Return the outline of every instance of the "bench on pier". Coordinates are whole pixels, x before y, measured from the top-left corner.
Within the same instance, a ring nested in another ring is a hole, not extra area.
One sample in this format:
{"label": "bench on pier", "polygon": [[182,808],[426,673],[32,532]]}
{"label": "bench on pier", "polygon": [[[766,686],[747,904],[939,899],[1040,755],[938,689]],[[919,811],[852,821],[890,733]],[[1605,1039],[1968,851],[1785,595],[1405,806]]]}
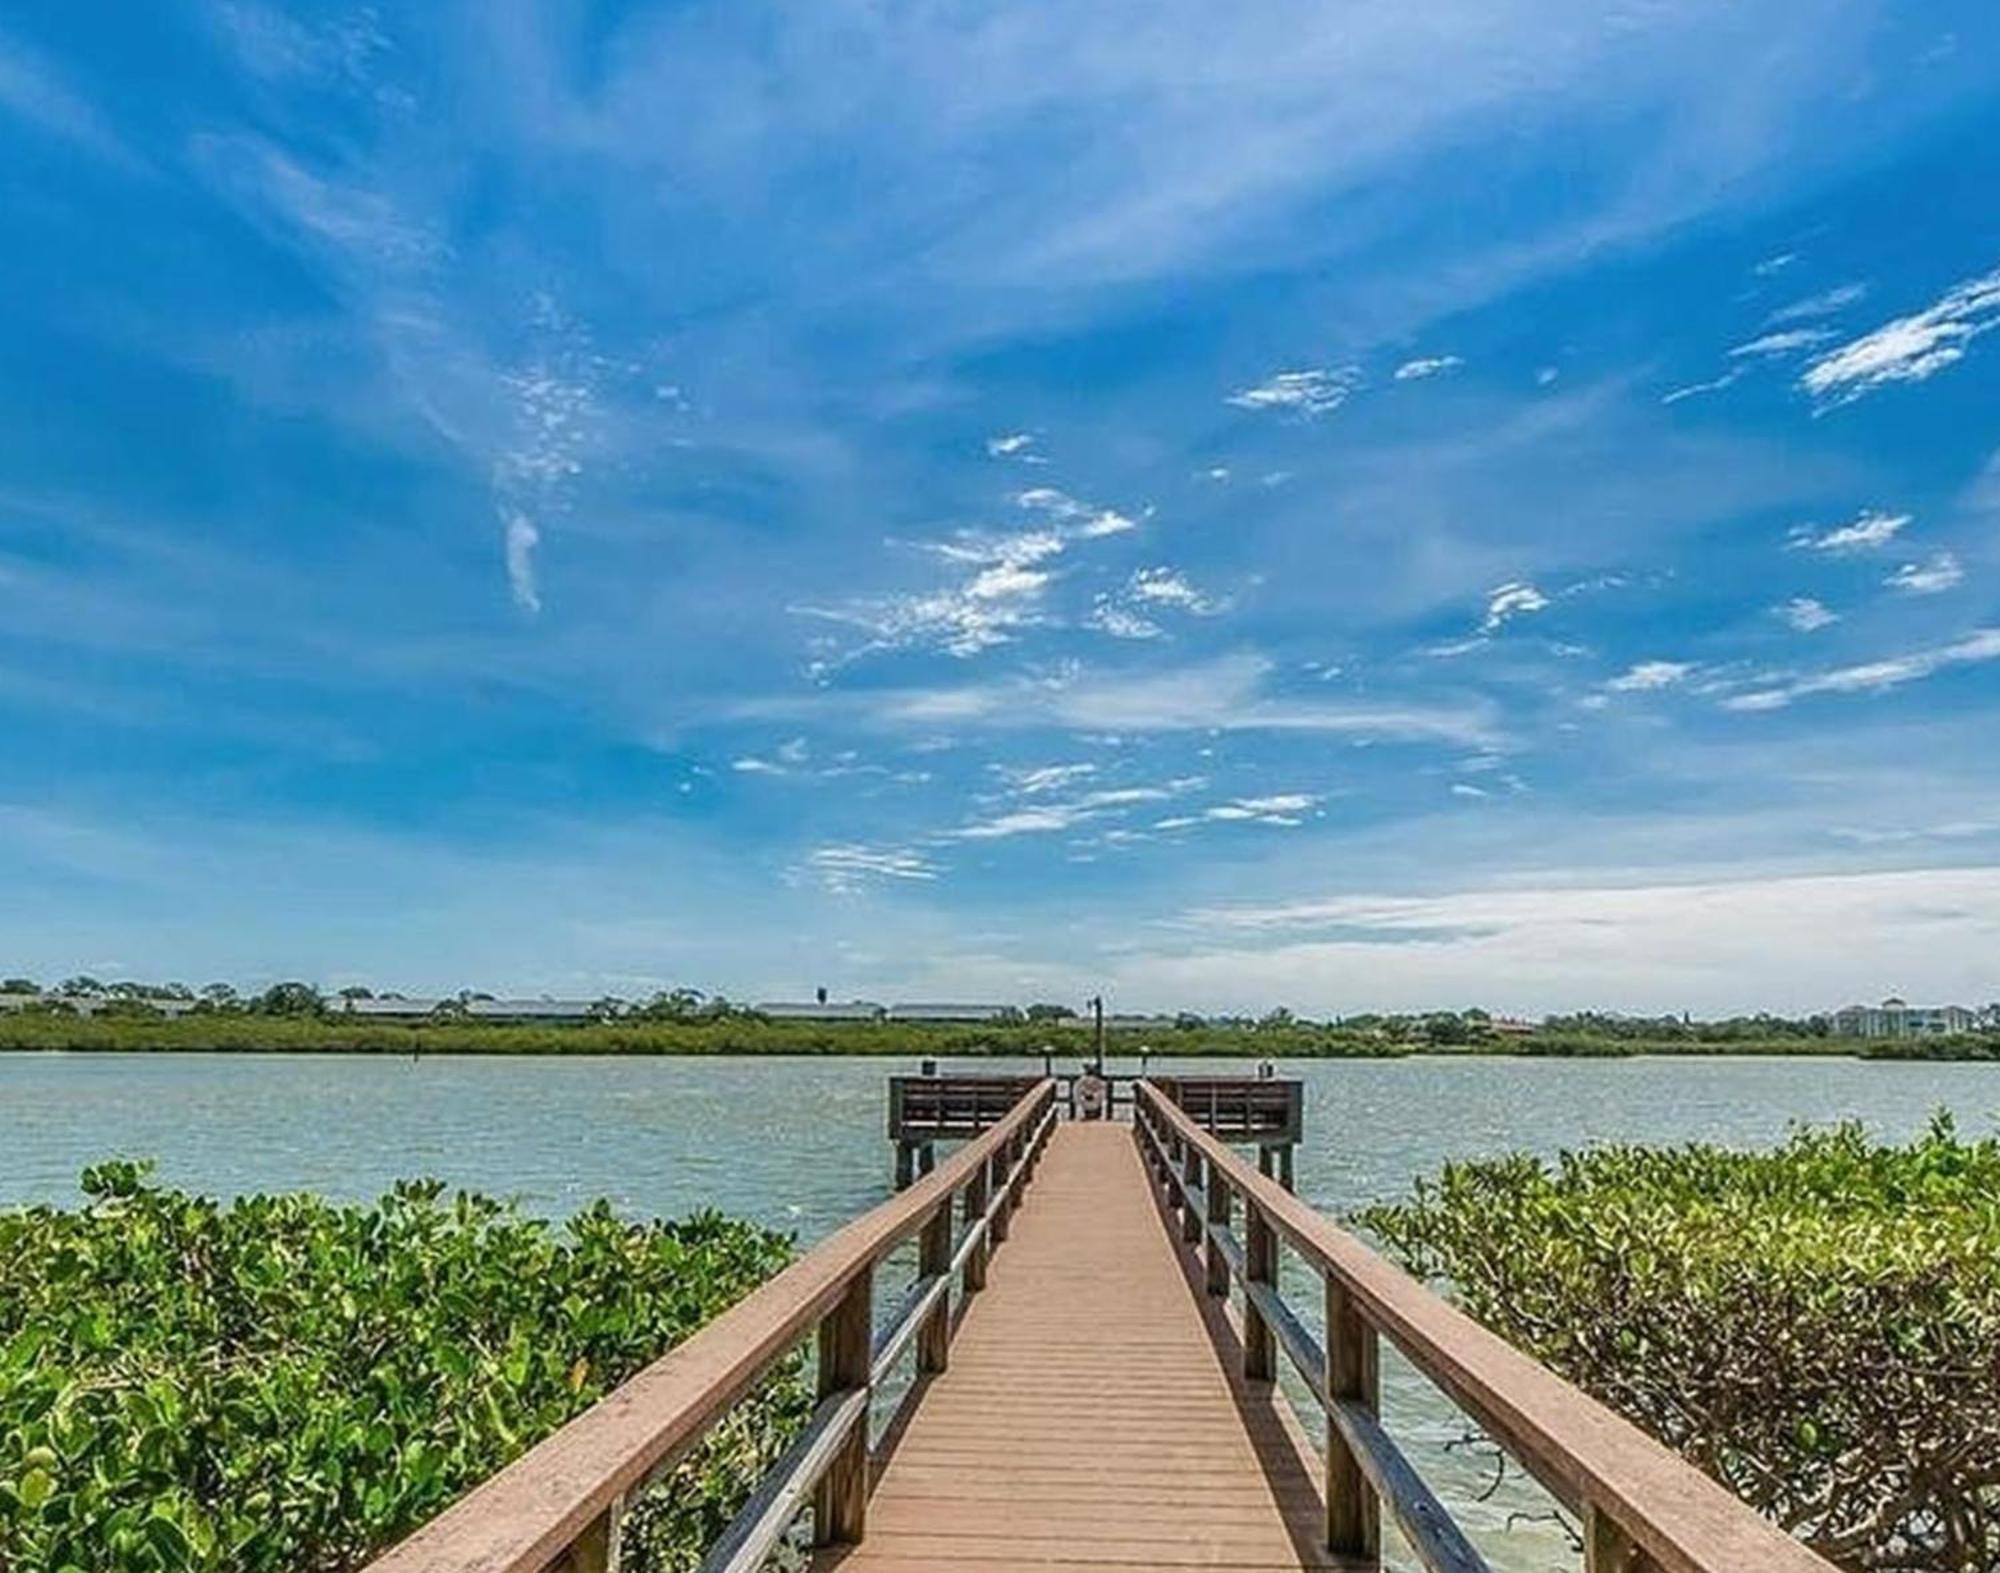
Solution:
{"label": "bench on pier", "polygon": [[896,1149],[896,1185],[899,1190],[908,1186],[918,1173],[929,1174],[935,1166],[935,1142],[972,1139],[1003,1120],[1042,1078],[1030,1076],[989,1075],[900,1075],[889,1078],[888,1134]]}
{"label": "bench on pier", "polygon": [[1304,1084],[1300,1080],[1266,1077],[1178,1076],[1151,1077],[1148,1083],[1177,1105],[1200,1129],[1228,1144],[1257,1144],[1260,1172],[1274,1176],[1290,1191],[1294,1177],[1293,1152],[1303,1132]]}

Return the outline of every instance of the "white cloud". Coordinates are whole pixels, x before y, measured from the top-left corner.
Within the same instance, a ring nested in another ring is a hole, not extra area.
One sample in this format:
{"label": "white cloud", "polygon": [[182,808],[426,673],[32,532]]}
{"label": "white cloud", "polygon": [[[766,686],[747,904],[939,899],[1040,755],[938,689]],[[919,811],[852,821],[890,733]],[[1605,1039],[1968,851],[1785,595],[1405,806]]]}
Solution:
{"label": "white cloud", "polygon": [[1133,576],[1129,586],[1130,593],[1138,600],[1195,611],[1208,611],[1213,604],[1190,584],[1182,574],[1162,566],[1138,570]]}
{"label": "white cloud", "polygon": [[505,529],[505,565],[513,599],[522,610],[530,614],[538,614],[542,608],[536,571],[535,554],[540,542],[540,534],[534,523],[524,515],[516,513],[507,517]]}
{"label": "white cloud", "polygon": [[1462,357],[1449,355],[1415,358],[1398,365],[1393,374],[1394,380],[1399,382],[1426,379],[1455,369],[1463,365]]}
{"label": "white cloud", "polygon": [[1767,333],[1732,348],[1728,353],[1733,358],[1766,358],[1793,353],[1826,342],[1835,336],[1830,330],[1815,328],[1799,328]]}
{"label": "white cloud", "polygon": [[1652,660],[1634,664],[1624,673],[1608,681],[1605,687],[1614,692],[1637,692],[1654,691],[1678,685],[1694,668],[1692,664],[1662,660]]}
{"label": "white cloud", "polygon": [[1130,640],[1149,640],[1163,638],[1166,632],[1160,625],[1106,596],[1099,596],[1094,604],[1088,619],[1089,625],[1116,638]]}
{"label": "white cloud", "polygon": [[1275,373],[1263,383],[1242,389],[1228,396],[1226,402],[1239,408],[1287,412],[1310,418],[1332,412],[1345,404],[1362,381],[1358,367],[1344,366],[1336,368],[1312,368]]}
{"label": "white cloud", "polygon": [[1964,570],[1958,559],[1951,552],[1938,552],[1922,563],[1905,563],[1883,581],[1888,586],[1908,594],[1921,595],[1941,593],[1958,585],[1964,579]]}
{"label": "white cloud", "polygon": [[1180,783],[1165,786],[1113,788],[1088,793],[1071,800],[1041,803],[1005,811],[981,821],[972,822],[946,833],[948,839],[967,841],[1002,839],[1028,834],[1044,834],[1065,831],[1079,824],[1142,804],[1170,800],[1182,788]]}
{"label": "white cloud", "polygon": [[1817,599],[1809,597],[1795,597],[1774,608],[1772,612],[1797,632],[1810,633],[1823,628],[1839,620],[1839,616]]}
{"label": "white cloud", "polygon": [[1196,813],[1174,816],[1156,821],[1153,828],[1159,831],[1174,831],[1192,828],[1204,823],[1251,823],[1293,829],[1304,823],[1304,816],[1320,802],[1317,794],[1286,793],[1262,796],[1241,797],[1212,805]]}
{"label": "white cloud", "polygon": [[1019,492],[1015,498],[1017,506],[1046,514],[1063,525],[1067,538],[1087,540],[1123,533],[1138,528],[1137,521],[1116,510],[1082,502],[1066,493],[1051,487],[1036,487]]}
{"label": "white cloud", "polygon": [[1486,799],[1491,795],[1487,790],[1471,784],[1462,782],[1453,784],[1450,788],[1452,795],[1468,799]]}
{"label": "white cloud", "polygon": [[1099,767],[1086,761],[1059,765],[1019,768],[995,765],[990,768],[1010,789],[1022,795],[1038,795],[1060,789],[1095,774]]}
{"label": "white cloud", "polygon": [[1051,565],[1077,543],[1136,530],[1136,521],[1117,510],[1088,504],[1054,488],[1037,487],[1016,494],[1016,505],[1048,521],[1034,529],[997,533],[968,530],[946,540],[917,543],[925,552],[969,573],[957,583],[935,590],[859,598],[834,606],[798,606],[793,611],[861,629],[870,637],[845,659],[878,651],[910,648],[933,649],[964,659],[1012,641],[1022,630],[1048,621],[1041,602],[1057,573]]}
{"label": "white cloud", "polygon": [[937,878],[941,868],[922,853],[903,848],[873,847],[857,844],[837,844],[820,847],[809,853],[797,873],[816,880],[828,890],[840,894],[850,894],[886,881],[930,881]]}
{"label": "white cloud", "polygon": [[1770,313],[1765,322],[1770,325],[1815,319],[1833,315],[1862,300],[1869,293],[1866,283],[1854,282],[1832,288],[1789,304]]}
{"label": "white cloud", "polygon": [[1822,694],[1872,693],[1883,692],[1957,666],[2000,660],[2000,629],[1982,629],[1955,643],[1829,671],[1794,681],[1738,694],[1723,701],[1724,708],[1744,712],[1760,712],[1783,708],[1799,698]]}
{"label": "white cloud", "polygon": [[1502,585],[1490,592],[1485,616],[1481,626],[1482,632],[1492,633],[1513,618],[1542,611],[1549,605],[1548,598],[1533,585],[1525,582],[1512,582]]}
{"label": "white cloud", "polygon": [[2000,270],[1959,284],[1923,311],[1892,321],[1812,362],[1800,379],[1800,386],[1824,405],[1844,404],[1893,383],[1922,381],[1962,359],[1972,340],[2000,324]]}
{"label": "white cloud", "polygon": [[775,763],[756,756],[743,756],[732,761],[731,770],[744,774],[758,774],[781,775],[785,773],[783,767]]}
{"label": "white cloud", "polygon": [[1093,672],[1074,667],[1045,678],[1018,677],[992,683],[948,687],[789,696],[741,705],[735,713],[749,719],[820,717],[845,709],[865,724],[896,730],[961,726],[1001,729],[1056,727],[1109,735],[1200,731],[1299,732],[1385,741],[1431,741],[1484,749],[1497,743],[1490,706],[1476,701],[1453,704],[1344,703],[1319,697],[1300,699],[1267,691],[1274,664],[1262,655],[1242,653],[1182,667],[1144,672]]}
{"label": "white cloud", "polygon": [[1579,883],[1558,875],[1434,893],[1343,893],[1264,904],[1194,908],[1181,915],[1189,944],[1124,960],[1114,980],[1122,996],[1189,1001],[1197,1009],[1216,1001],[1293,1000],[1301,1010],[1423,1009],[1440,998],[1480,998],[1496,1009],[1555,1011],[1602,1003],[1631,1011],[1821,1009],[1897,991],[1914,998],[1956,999],[1986,987],[2000,922],[2000,869],[1979,866],[1810,875],[1764,873],[1672,883]]}
{"label": "white cloud", "polygon": [[987,453],[993,457],[1018,457],[1028,455],[1035,441],[1031,433],[1017,432],[988,437],[985,445]]}
{"label": "white cloud", "polygon": [[1740,366],[1713,379],[1677,388],[1664,395],[1660,401],[1662,405],[1670,406],[1688,399],[1724,390],[1741,380],[1744,372]]}
{"label": "white cloud", "polygon": [[1867,509],[1849,523],[1818,532],[1809,526],[1798,526],[1791,532],[1788,542],[1790,548],[1842,555],[1875,549],[1887,544],[1912,522],[1912,514],[1893,514]]}

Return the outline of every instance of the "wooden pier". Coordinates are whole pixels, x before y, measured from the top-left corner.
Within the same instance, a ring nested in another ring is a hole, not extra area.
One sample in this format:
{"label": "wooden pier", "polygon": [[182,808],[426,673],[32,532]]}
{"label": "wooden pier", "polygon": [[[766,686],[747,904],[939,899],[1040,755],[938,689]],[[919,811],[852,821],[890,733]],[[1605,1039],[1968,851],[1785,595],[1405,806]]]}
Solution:
{"label": "wooden pier", "polygon": [[[816,1346],[819,1404],[805,1429],[708,1554],[702,1573],[755,1573],[798,1522],[809,1523],[814,1568],[853,1573],[1004,1573],[1098,1569],[1377,1570],[1387,1520],[1428,1573],[1474,1573],[1488,1566],[1383,1426],[1377,1411],[1377,1347],[1386,1338],[1576,1517],[1587,1573],[1832,1573],[1830,1566],[1658,1443],[1479,1326],[1326,1219],[1203,1127],[1201,1100],[1154,1081],[1135,1085],[1129,1122],[1068,1120],[1055,1082],[1042,1079],[909,1187],[835,1235],[372,1565],[368,1573],[615,1573],[624,1504],[683,1457],[764,1376],[806,1341]],[[1324,1343],[1280,1292],[1286,1252],[1312,1272]],[[906,1242],[917,1242],[916,1279],[876,1314],[878,1269]],[[1280,1358],[1295,1367],[1317,1413],[1309,1433],[1277,1390]],[[875,1413],[890,1377],[907,1365],[915,1376],[893,1417]]]}

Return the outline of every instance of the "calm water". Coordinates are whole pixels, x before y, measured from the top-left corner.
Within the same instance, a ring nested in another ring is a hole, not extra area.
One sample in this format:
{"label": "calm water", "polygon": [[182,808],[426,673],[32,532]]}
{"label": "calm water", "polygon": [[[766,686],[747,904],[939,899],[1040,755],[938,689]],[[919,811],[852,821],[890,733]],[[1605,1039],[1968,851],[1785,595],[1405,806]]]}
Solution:
{"label": "calm water", "polygon": [[[73,1201],[78,1170],[108,1155],[156,1157],[163,1181],[212,1193],[301,1188],[354,1199],[378,1194],[391,1180],[421,1174],[511,1197],[538,1211],[560,1215],[601,1194],[634,1213],[671,1214],[711,1205],[814,1239],[890,1192],[883,1078],[911,1066],[888,1060],[446,1057],[0,1054],[0,1203]],[[1281,1063],[1307,1083],[1307,1140],[1297,1158],[1299,1193],[1335,1211],[1397,1194],[1448,1158],[1623,1140],[1770,1144],[1793,1123],[1855,1118],[1888,1138],[1912,1135],[1939,1106],[1954,1110],[1965,1130],[1987,1132],[2000,1112],[2000,1066],[1866,1063],[1838,1059],[1440,1060]],[[1564,1540],[1544,1526],[1507,1522],[1547,1505],[1514,1481],[1485,1501],[1475,1500],[1487,1472],[1463,1450],[1445,1451],[1461,1427],[1419,1378],[1387,1362],[1384,1415],[1496,1563],[1513,1573],[1577,1565]],[[1306,1309],[1315,1298],[1301,1280],[1296,1303]]]}

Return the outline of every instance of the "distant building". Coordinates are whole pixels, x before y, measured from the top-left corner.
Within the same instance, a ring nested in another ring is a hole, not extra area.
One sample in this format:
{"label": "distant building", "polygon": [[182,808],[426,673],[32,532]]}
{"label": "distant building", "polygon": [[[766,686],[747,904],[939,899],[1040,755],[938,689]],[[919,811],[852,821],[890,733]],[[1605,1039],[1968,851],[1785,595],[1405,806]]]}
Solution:
{"label": "distant building", "polygon": [[154,1013],[167,1017],[178,1017],[193,1012],[197,1001],[167,997],[132,998],[102,994],[67,995],[44,991],[35,993],[0,993],[0,1010],[17,1012],[39,1009],[56,1009],[87,1017],[112,1008]]}
{"label": "distant building", "polygon": [[[599,1012],[595,1001],[538,999],[474,999],[464,1002],[463,1013],[468,1019],[504,1023],[535,1023],[553,1025],[580,1025],[595,1019]],[[460,1006],[456,996],[441,997],[376,997],[341,1000],[339,1012],[350,1017],[389,1022],[417,1022],[432,1018],[442,1010],[456,1012]]]}
{"label": "distant building", "polygon": [[398,996],[343,999],[340,1005],[340,1014],[374,1020],[405,1021],[423,1020],[434,1014],[443,1002],[439,997],[410,998]]}
{"label": "distant building", "polygon": [[858,1000],[843,1002],[821,1000],[812,1002],[768,1002],[754,1005],[754,1012],[774,1020],[845,1022],[866,1022],[883,1020],[885,1008],[878,1003]]}
{"label": "distant building", "polygon": [[1539,1030],[1538,1023],[1520,1018],[1500,1016],[1491,1018],[1486,1024],[1489,1030],[1496,1035],[1523,1036],[1535,1034]]}
{"label": "distant building", "polygon": [[1976,1030],[1982,1023],[1981,1013],[1958,1005],[1914,1007],[1899,998],[1890,997],[1877,1006],[1851,1005],[1834,1012],[1831,1019],[1833,1035],[1869,1039],[1885,1039],[1966,1033]]}
{"label": "distant building", "polygon": [[888,1008],[887,1017],[891,1020],[909,1022],[948,1023],[992,1023],[1005,1020],[1015,1014],[1015,1008],[1007,1005],[931,1003],[898,1003]]}

